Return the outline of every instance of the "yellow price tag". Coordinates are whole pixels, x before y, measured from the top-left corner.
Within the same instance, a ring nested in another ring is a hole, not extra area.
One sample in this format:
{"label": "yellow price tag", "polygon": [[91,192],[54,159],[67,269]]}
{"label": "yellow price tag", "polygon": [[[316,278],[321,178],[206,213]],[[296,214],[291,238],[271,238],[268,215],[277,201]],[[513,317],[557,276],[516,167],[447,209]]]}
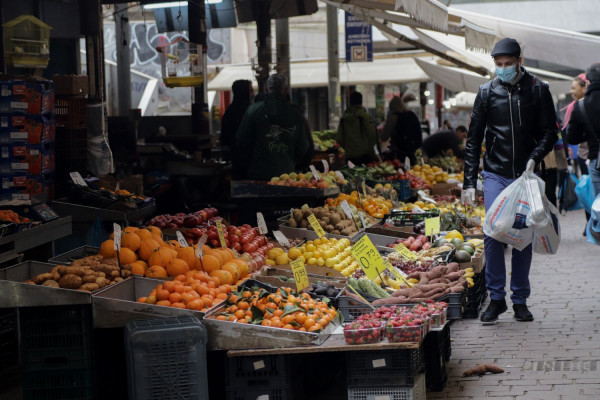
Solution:
{"label": "yellow price tag", "polygon": [[407,275],[401,271],[394,267],[390,267],[392,268],[388,268],[389,271],[399,279],[400,279],[406,283],[407,283],[406,278]]}
{"label": "yellow price tag", "polygon": [[368,278],[374,280],[387,268],[391,265],[383,259],[367,235],[365,235],[351,247],[351,252],[354,257],[362,268]]}
{"label": "yellow price tag", "polygon": [[304,263],[300,257],[290,263],[291,268],[296,282],[296,286],[298,291],[302,290],[310,285]]}
{"label": "yellow price tag", "polygon": [[308,218],[309,223],[310,223],[314,230],[320,238],[324,236],[325,236],[326,232],[325,232],[317,219],[314,214],[310,214]]}
{"label": "yellow price tag", "polygon": [[217,220],[216,223],[218,234],[221,246],[222,247],[227,247],[226,244],[223,232],[223,228],[221,220]]}
{"label": "yellow price tag", "polygon": [[416,261],[418,257],[415,253],[410,250],[404,245],[400,243],[394,247],[394,250],[398,252],[401,256],[410,261]]}
{"label": "yellow price tag", "polygon": [[440,217],[438,216],[439,217],[430,218],[426,218],[425,221],[425,235],[428,236],[439,233],[440,231]]}

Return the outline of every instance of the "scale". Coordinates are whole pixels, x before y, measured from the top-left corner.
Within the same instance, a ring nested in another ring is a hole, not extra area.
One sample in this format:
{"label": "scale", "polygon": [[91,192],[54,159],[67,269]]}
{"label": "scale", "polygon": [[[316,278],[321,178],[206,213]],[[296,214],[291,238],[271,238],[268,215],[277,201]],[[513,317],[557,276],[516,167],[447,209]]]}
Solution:
{"label": "scale", "polygon": [[44,222],[49,222],[55,220],[59,218],[59,215],[49,206],[45,203],[42,203],[37,205],[32,207],[32,208],[39,218],[40,219]]}

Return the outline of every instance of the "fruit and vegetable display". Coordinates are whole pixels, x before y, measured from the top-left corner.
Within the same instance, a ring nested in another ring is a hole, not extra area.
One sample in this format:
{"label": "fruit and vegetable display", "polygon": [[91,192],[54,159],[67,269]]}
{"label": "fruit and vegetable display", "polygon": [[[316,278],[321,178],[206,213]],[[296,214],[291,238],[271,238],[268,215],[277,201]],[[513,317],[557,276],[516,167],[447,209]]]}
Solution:
{"label": "fruit and vegetable display", "polygon": [[328,326],[337,317],[337,311],[326,302],[314,299],[307,293],[298,293],[290,288],[279,288],[274,294],[262,289],[254,290],[244,290],[240,292],[232,292],[227,299],[224,310],[209,318],[237,323],[252,324],[284,329],[308,332],[319,332]]}
{"label": "fruit and vegetable display", "polygon": [[269,185],[286,186],[304,188],[315,188],[326,189],[347,184],[347,181],[336,174],[334,170],[327,173],[320,173],[318,178],[314,176],[312,172],[298,173],[293,172],[288,174],[283,174],[277,177],[273,177],[268,183]]}
{"label": "fruit and vegetable display", "polygon": [[381,196],[373,196],[369,195],[365,196],[361,195],[356,191],[354,191],[350,194],[341,193],[335,198],[327,198],[327,206],[341,206],[343,201],[347,201],[350,206],[355,206],[354,213],[356,219],[357,215],[356,210],[362,210],[366,212],[371,216],[375,218],[383,218],[384,215],[389,214],[390,210],[393,209],[393,202]]}
{"label": "fruit and vegetable display", "polygon": [[16,224],[24,224],[29,223],[32,221],[28,218],[24,217],[21,216],[17,213],[11,210],[2,209],[1,211],[0,209],[0,221],[12,222]]}
{"label": "fruit and vegetable display", "polygon": [[132,275],[131,267],[123,266],[120,270],[116,258],[105,258],[101,255],[94,255],[73,261],[70,266],[58,265],[52,268],[50,272],[39,274],[24,283],[46,286],[50,287],[77,290],[91,292],[95,291],[109,285],[117,283]]}
{"label": "fruit and vegetable display", "polygon": [[373,178],[378,179],[384,179],[389,176],[394,176],[398,173],[398,169],[402,167],[402,163],[398,160],[391,161],[375,162],[367,164],[368,171]]}
{"label": "fruit and vegetable display", "polygon": [[224,282],[217,276],[212,276],[203,271],[191,270],[177,276],[171,281],[167,280],[162,283],[157,285],[148,295],[138,298],[137,302],[142,303],[153,304],[159,306],[169,307],[199,311],[206,311],[210,308],[217,305],[225,300],[232,291],[232,286]]}
{"label": "fruit and vegetable display", "polygon": [[222,219],[218,214],[218,210],[215,208],[205,208],[192,213],[178,213],[174,215],[168,214],[159,215],[152,218],[148,223],[148,225],[156,226],[161,229],[167,229],[172,228],[172,229],[209,227],[209,223],[215,222],[218,219]]}
{"label": "fruit and vegetable display", "polygon": [[348,218],[340,206],[336,206],[330,205],[326,207],[319,207],[311,208],[304,204],[302,208],[293,210],[286,226],[294,228],[302,228],[310,230],[314,230],[308,219],[310,215],[314,215],[325,232],[339,235],[352,237],[358,233],[359,229],[364,229],[358,212],[355,213],[353,219]]}
{"label": "fruit and vegetable display", "polygon": [[335,139],[337,131],[335,130],[324,130],[322,131],[313,131],[312,135],[315,147],[315,150],[320,151],[326,151],[332,149],[337,145]]}
{"label": "fruit and vegetable display", "polygon": [[442,169],[446,171],[458,171],[461,169],[461,165],[456,156],[436,156],[438,157],[429,158],[427,163],[433,167],[437,167]]}
{"label": "fruit and vegetable display", "polygon": [[437,166],[431,166],[428,164],[424,164],[422,165],[416,165],[410,170],[408,172],[424,181],[432,187],[435,183],[439,183],[446,182],[449,178],[449,173]]}
{"label": "fruit and vegetable display", "polygon": [[97,189],[87,186],[72,183],[67,200],[72,203],[124,212],[139,209],[154,204],[154,199],[146,196],[133,194],[125,190],[120,190],[116,191],[102,187]]}
{"label": "fruit and vegetable display", "polygon": [[393,248],[399,244],[402,244],[410,250],[416,252],[420,251],[422,249],[426,250],[430,248],[432,244],[429,242],[427,237],[423,235],[418,235],[417,237],[411,236],[407,238],[398,238],[393,242],[386,245],[386,247]]}

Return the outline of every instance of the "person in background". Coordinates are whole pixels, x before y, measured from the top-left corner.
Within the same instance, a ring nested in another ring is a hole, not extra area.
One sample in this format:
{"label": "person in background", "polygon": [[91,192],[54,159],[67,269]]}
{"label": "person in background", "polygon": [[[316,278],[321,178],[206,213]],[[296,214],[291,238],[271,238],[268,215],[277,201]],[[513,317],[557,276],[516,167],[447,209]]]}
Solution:
{"label": "person in background", "polygon": [[[497,77],[481,86],[476,97],[472,112],[465,152],[465,167],[462,200],[466,205],[473,205],[479,168],[482,143],[486,140],[482,174],[485,208],[487,212],[500,193],[526,171],[534,171],[553,147],[557,140],[556,115],[552,98],[548,85],[522,67],[521,47],[515,39],[505,38],[496,43],[491,54],[494,60]],[[485,235],[484,244],[486,259],[485,278],[487,288],[490,292],[490,304],[480,318],[483,323],[492,323],[507,310],[506,297],[506,270],[503,243]],[[532,258],[532,244],[520,251],[512,249],[512,267],[510,285],[514,314],[516,321],[530,321],[534,319],[526,304],[531,291],[529,277]]]}
{"label": "person in background", "polygon": [[[562,129],[563,133],[565,134],[576,102],[584,97],[587,84],[585,72],[573,79],[570,92],[573,100],[566,108]],[[577,152],[576,157],[572,157],[576,160],[581,175],[586,175],[589,173],[587,164],[586,164],[589,154],[589,148],[588,143],[584,141],[577,146]],[[586,227],[591,215],[586,211],[585,213],[586,217]],[[586,236],[586,230],[584,226],[583,236]]]}
{"label": "person in background", "polygon": [[451,131],[455,130],[453,129],[449,120],[444,120],[442,126],[440,127],[440,131],[447,130]]}
{"label": "person in background", "polygon": [[539,177],[545,182],[545,194],[551,204],[558,208],[557,195],[557,189],[565,177],[568,166],[567,154],[565,150],[565,146],[561,135],[559,132],[557,141],[555,144],[552,151],[544,158],[543,162],[545,167]]}
{"label": "person in background", "polygon": [[377,136],[374,122],[366,110],[362,105],[362,93],[354,91],[350,95],[350,104],[341,117],[336,136],[336,142],[344,149],[345,153],[346,159],[357,165],[367,164],[376,160],[376,157],[374,148],[377,144]]}
{"label": "person in background", "polygon": [[[586,72],[587,83],[585,93],[582,100],[575,102],[567,127],[567,141],[572,144],[575,144],[587,141],[589,149],[588,158],[590,160],[589,169],[589,175],[594,187],[594,193],[597,197],[600,193],[600,164],[599,159],[600,141],[598,135],[600,131],[600,63],[596,63],[589,67]],[[585,109],[585,115],[583,114],[580,102],[582,102]]]}
{"label": "person in background", "polygon": [[290,106],[296,110],[300,114],[304,121],[305,132],[309,145],[308,150],[303,159],[299,160],[296,166],[296,170],[300,171],[304,171],[308,170],[315,152],[314,138],[313,138],[311,129],[310,128],[308,120],[304,114],[304,108],[296,104],[292,103],[291,97],[288,92],[285,96],[286,100]]}
{"label": "person in background", "polygon": [[468,130],[462,125],[457,127],[455,132],[451,130],[446,130],[440,131],[426,138],[423,142],[422,146],[424,154],[430,158],[447,155],[448,150],[451,150],[456,158],[464,159],[464,151],[460,148],[462,143],[467,137]]}
{"label": "person in background", "polygon": [[390,149],[396,159],[404,163],[406,157],[409,158],[412,165],[416,164],[415,151],[421,147],[422,139],[421,123],[415,113],[407,109],[406,102],[410,101],[415,98],[412,94],[408,94],[402,98],[398,96],[394,96],[389,104],[389,113],[384,126],[383,133],[381,137],[382,141],[391,139]]}
{"label": "person in background", "polygon": [[304,160],[309,149],[304,118],[288,102],[285,97],[288,89],[287,77],[275,73],[267,79],[267,94],[262,101],[249,107],[244,115],[236,135],[236,151],[237,157],[234,164],[234,174],[243,178],[259,180],[268,180],[272,177],[295,171],[297,165]]}
{"label": "person in background", "polygon": [[223,115],[221,125],[221,133],[220,138],[221,144],[227,146],[231,149],[235,149],[235,136],[244,115],[244,114],[252,102],[254,94],[251,81],[247,80],[236,80],[232,85],[233,98],[232,102]]}

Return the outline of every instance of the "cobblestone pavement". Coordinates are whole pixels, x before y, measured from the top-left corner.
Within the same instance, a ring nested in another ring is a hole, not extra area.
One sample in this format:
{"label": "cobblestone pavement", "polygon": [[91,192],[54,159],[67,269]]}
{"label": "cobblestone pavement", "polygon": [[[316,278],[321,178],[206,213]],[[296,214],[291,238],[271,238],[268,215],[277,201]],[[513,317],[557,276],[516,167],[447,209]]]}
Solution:
{"label": "cobblestone pavement", "polygon": [[[600,308],[597,304],[600,296],[600,248],[586,241],[582,235],[585,219],[583,211],[576,211],[560,217],[562,240],[557,254],[553,256],[534,255],[530,276],[532,291],[528,304],[535,318],[534,322],[517,322],[514,318],[508,290],[507,301],[509,310],[501,316],[496,324],[484,327],[478,319],[466,319],[457,321],[451,326],[452,356],[446,367],[449,382],[443,392],[427,392],[427,399],[456,399],[473,400],[491,398],[497,400],[525,399],[530,400],[553,400],[600,399]],[[463,378],[462,372],[480,363],[493,363],[506,370],[502,374]],[[509,250],[506,250],[507,270],[510,274]]]}

